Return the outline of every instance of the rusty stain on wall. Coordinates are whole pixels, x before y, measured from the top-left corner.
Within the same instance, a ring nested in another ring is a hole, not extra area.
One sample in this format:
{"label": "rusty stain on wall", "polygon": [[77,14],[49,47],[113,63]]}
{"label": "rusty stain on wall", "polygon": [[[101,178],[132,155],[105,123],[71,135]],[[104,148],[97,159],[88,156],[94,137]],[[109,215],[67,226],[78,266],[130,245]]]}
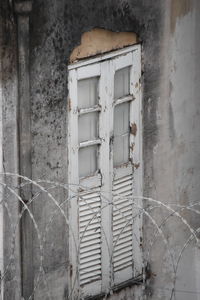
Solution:
{"label": "rusty stain on wall", "polygon": [[132,123],[131,126],[131,130],[130,128],[131,134],[133,134],[135,137],[137,133],[137,127],[136,123]]}
{"label": "rusty stain on wall", "polygon": [[131,143],[131,144],[130,148],[132,152],[134,151],[135,143]]}
{"label": "rusty stain on wall", "polygon": [[70,112],[71,110],[71,100],[72,99],[68,98],[68,108]]}
{"label": "rusty stain on wall", "polygon": [[83,34],[81,40],[81,44],[74,49],[70,57],[70,63],[72,63],[80,59],[81,59],[99,54],[108,52],[112,50],[120,49],[126,46],[129,46],[137,43],[138,39],[136,34],[131,32],[114,32],[107,30],[96,28],[92,30]]}
{"label": "rusty stain on wall", "polygon": [[183,17],[189,13],[191,11],[192,7],[192,0],[171,0],[171,33],[174,33],[176,26],[177,19]]}
{"label": "rusty stain on wall", "polygon": [[135,163],[134,165],[135,169],[138,169],[140,167],[140,163]]}

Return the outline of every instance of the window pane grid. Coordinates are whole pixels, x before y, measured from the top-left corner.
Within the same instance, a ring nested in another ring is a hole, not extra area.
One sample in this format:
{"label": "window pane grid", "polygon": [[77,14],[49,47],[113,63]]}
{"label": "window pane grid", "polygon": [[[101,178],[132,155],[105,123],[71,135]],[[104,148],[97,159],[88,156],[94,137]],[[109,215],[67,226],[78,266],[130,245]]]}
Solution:
{"label": "window pane grid", "polygon": [[[69,174],[76,184],[81,184],[91,190],[99,188],[99,192],[110,191],[110,196],[114,204],[118,205],[119,193],[121,198],[132,197],[133,189],[133,165],[130,159],[133,155],[130,146],[134,140],[135,145],[133,162],[140,162],[138,141],[140,137],[130,134],[130,124],[134,123],[139,126],[138,116],[141,110],[139,104],[140,89],[135,85],[139,82],[138,66],[134,51],[126,56],[117,56],[110,64],[110,60],[100,62],[96,69],[89,70],[84,67],[84,72],[80,73],[76,66],[74,82],[70,81],[72,95],[76,94],[76,98],[70,111],[70,122],[69,140],[73,142],[69,152],[73,161],[69,165]],[[135,241],[141,235],[137,226],[129,226],[121,233],[117,244],[115,237],[119,235],[118,228],[121,223],[121,214],[115,216],[116,212],[112,209],[101,210],[102,202],[100,195],[98,205],[96,194],[92,200],[99,209],[101,218],[98,230],[89,228],[85,229],[85,206],[82,210],[82,203],[72,202],[73,209],[72,224],[77,226],[77,213],[80,218],[76,232],[77,239],[81,240],[79,261],[82,265],[78,275],[76,288],[87,297],[91,292],[95,295],[107,289],[111,275],[113,279],[113,284],[117,285],[133,276],[135,270],[140,270],[140,263],[137,259],[141,250]],[[91,255],[91,246],[85,247],[86,240],[93,232],[95,237],[100,233],[100,242],[95,240],[95,244],[98,248],[98,254],[95,247]],[[112,274],[110,274],[110,261],[107,244],[113,249]],[[76,256],[72,263],[76,266],[77,257],[75,253],[72,240],[72,257]],[[127,199],[123,203],[119,202],[120,210],[126,210]],[[130,240],[127,245],[123,244],[128,230]],[[94,262],[95,272],[99,272],[97,277],[90,265]],[[132,216],[132,209],[131,204],[128,211]],[[106,231],[101,233],[101,225]],[[136,61],[136,66],[132,67],[132,63]],[[140,176],[140,169],[135,176]],[[91,207],[87,207],[87,214]],[[108,237],[105,243],[104,236]],[[72,103],[75,98],[71,97]],[[83,127],[88,129],[84,132]],[[85,92],[86,88],[90,91]]]}
{"label": "window pane grid", "polygon": [[78,152],[79,160],[79,177],[85,177],[89,176],[93,174],[97,171],[98,165],[98,145],[100,144],[99,133],[99,112],[101,109],[98,103],[99,99],[99,77],[90,77],[92,78],[83,79],[78,81],[78,132],[79,154]]}

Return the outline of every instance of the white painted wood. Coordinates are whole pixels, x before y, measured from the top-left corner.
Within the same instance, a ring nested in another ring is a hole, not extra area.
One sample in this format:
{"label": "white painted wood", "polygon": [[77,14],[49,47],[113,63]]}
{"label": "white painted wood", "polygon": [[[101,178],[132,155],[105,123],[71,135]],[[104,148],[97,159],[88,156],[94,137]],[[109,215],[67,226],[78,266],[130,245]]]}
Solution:
{"label": "white painted wood", "polygon": [[109,108],[109,178],[110,185],[109,186],[110,198],[112,205],[110,208],[110,214],[111,222],[110,220],[111,225],[110,234],[110,254],[109,252],[110,257],[111,287],[114,285],[114,275],[113,268],[114,270],[113,261],[113,199],[112,195],[113,177],[113,139],[114,131],[113,133],[114,113],[114,109],[113,111],[114,103],[114,78],[115,72],[113,59],[109,59],[109,65],[110,81],[109,79],[110,84],[109,95],[108,103],[110,104]]}
{"label": "white painted wood", "polygon": [[[132,204],[122,197],[132,197],[133,193],[132,185],[133,181],[133,168],[129,161],[130,154],[129,153],[129,132],[131,115],[130,114],[130,101],[134,101],[131,95],[127,96],[128,92],[130,95],[130,65],[132,65],[132,61],[131,57],[132,53],[128,53],[124,59],[120,57],[114,60],[115,80],[114,89],[116,87],[115,98],[119,97],[120,98],[115,100],[113,129],[114,133],[113,162],[114,167],[113,170],[113,201],[114,205],[113,210],[113,247],[114,279],[114,284],[117,284],[131,278],[133,274],[133,260],[132,237],[132,231],[131,224],[127,223],[131,220],[132,214]],[[122,226],[121,232],[119,234],[119,226]],[[121,87],[121,91],[117,90],[119,85]],[[123,99],[122,104],[118,104],[122,98]],[[119,251],[121,256],[118,255]],[[126,67],[126,69],[120,69]]]}
{"label": "white painted wood", "polygon": [[102,198],[102,256],[102,290],[105,291],[111,286],[111,264],[110,257],[111,259],[112,237],[111,216],[112,208],[108,202],[111,198],[111,191],[110,187],[111,183],[111,180],[109,172],[110,156],[109,158],[110,152],[110,120],[112,117],[112,86],[113,78],[112,69],[110,65],[110,61],[106,61],[101,63],[101,73],[100,96],[100,104],[102,108],[102,112],[100,115],[100,131],[99,131],[102,141],[100,153],[100,165],[102,177],[102,186],[101,191],[105,198]]}
{"label": "white painted wood", "polygon": [[114,61],[114,68],[116,72],[121,69],[129,67],[131,67],[133,63],[132,56],[132,52],[130,52],[123,55],[119,56],[113,59]]}
{"label": "white painted wood", "polygon": [[[89,194],[85,195],[80,194],[79,203],[79,216],[80,246],[80,285],[82,286],[93,281],[101,280],[101,219],[101,198],[99,193],[100,189],[99,187],[96,192],[90,192]],[[97,222],[95,227],[91,224],[91,220],[96,220]],[[93,246],[93,252],[91,252],[91,246]],[[83,253],[89,253],[83,256]]]}
{"label": "white painted wood", "polygon": [[131,95],[127,95],[129,96],[122,97],[118,99],[114,99],[113,104],[116,105],[124,103],[130,101],[134,100],[134,97]]}
{"label": "white painted wood", "polygon": [[98,105],[93,106],[95,107],[91,107],[83,109],[78,109],[79,115],[88,114],[86,113],[95,112],[100,112],[101,111],[101,107]]}
{"label": "white painted wood", "polygon": [[70,292],[74,299],[79,297],[79,277],[76,275],[79,274],[79,230],[77,221],[78,219],[78,207],[77,203],[78,199],[77,195],[78,189],[79,178],[78,167],[78,135],[72,133],[77,133],[78,131],[77,95],[77,70],[72,70],[69,74],[69,87],[68,110],[68,143],[71,147],[68,147],[68,163],[69,161],[68,170],[68,179],[69,185],[71,184],[69,191],[69,199],[70,197],[69,206],[69,231],[69,252],[70,268],[69,272]]}
{"label": "white painted wood", "polygon": [[80,178],[80,190],[82,186],[83,188],[84,189],[86,194],[87,194],[87,191],[92,188],[97,187],[101,185],[101,181],[102,179],[100,174],[99,173],[94,175],[90,177],[88,177]]}
{"label": "white painted wood", "polygon": [[[79,201],[79,221],[80,243],[80,275],[79,273],[81,292],[81,296],[84,297],[85,296],[98,294],[101,292],[102,272],[102,266],[101,259],[102,261],[101,246],[102,229],[101,224],[101,201],[100,186],[92,189],[88,192],[84,191],[80,194]],[[95,180],[95,176],[88,179],[89,187],[92,180],[94,185],[94,183],[99,184],[99,180]]]}
{"label": "white painted wood", "polygon": [[91,296],[95,294],[95,292],[96,290],[98,294],[98,291],[101,291],[101,280],[96,280],[96,281],[89,283],[85,284],[82,288],[80,292],[81,292],[81,298],[79,299],[84,299],[85,296],[86,298],[89,294]]}
{"label": "white painted wood", "polygon": [[115,58],[118,56],[120,56],[133,51],[137,50],[141,46],[138,44],[132,46],[126,47],[122,49],[110,52],[106,54],[101,54],[98,56],[94,58],[91,58],[80,61],[82,62],[77,62],[68,66],[68,70],[73,70],[71,69],[79,68],[83,66],[85,66],[99,62],[107,60],[114,58]]}
{"label": "white painted wood", "polygon": [[[80,254],[77,262],[73,257],[72,264],[80,263],[79,274],[76,289],[81,285],[81,296],[93,295],[107,290],[110,286],[123,282],[142,271],[142,260],[141,249],[138,243],[140,239],[142,222],[141,218],[132,218],[137,214],[134,205],[141,205],[141,203],[133,201],[133,193],[142,194],[142,138],[141,115],[141,93],[139,81],[140,75],[140,46],[136,45],[112,53],[69,66],[69,89],[70,99],[69,120],[69,163],[69,178],[71,182],[80,184],[79,191],[81,195],[77,201],[73,201],[72,213],[70,209],[70,221],[75,228],[77,243],[80,242]],[[113,167],[114,150],[124,158],[116,163],[117,167]],[[130,127],[134,122],[137,126],[136,135],[130,134]],[[123,91],[118,90],[114,96],[114,86],[121,86]],[[119,141],[118,145],[113,145],[113,137]],[[114,207],[108,204],[113,198]],[[134,170],[133,166],[139,167],[136,163],[140,163],[140,167]],[[129,67],[123,76],[124,70],[117,71]],[[75,214],[72,221],[71,213]],[[130,83],[127,88],[127,79]],[[119,74],[115,77],[116,70]],[[116,240],[120,235],[120,241]],[[79,95],[76,91],[80,89]],[[71,163],[70,160],[77,160]],[[71,251],[75,250],[71,246]],[[94,153],[96,153],[96,162]]]}
{"label": "white painted wood", "polygon": [[114,176],[115,180],[119,180],[125,176],[132,175],[133,171],[133,167],[131,162],[130,162],[127,164],[126,165],[125,169],[123,165],[118,167],[119,168],[114,168],[113,173],[113,178]]}
{"label": "white painted wood", "polygon": [[[115,258],[120,249],[120,258],[114,265],[114,283],[117,284],[134,276],[142,271],[141,249],[138,241],[140,240],[141,232],[141,221],[139,217],[133,218],[137,212],[134,206],[133,195],[140,184],[142,187],[141,181],[141,177],[138,178],[136,173],[133,174],[133,167],[130,162],[129,164],[124,164],[119,167],[114,169],[113,176],[114,174],[113,200],[116,204],[119,200],[118,207],[123,216],[117,215],[113,212],[113,233],[115,237],[115,231],[118,231],[119,225],[122,226],[124,220],[130,231],[125,230],[121,233],[122,245],[115,245],[113,253]],[[118,70],[126,66],[131,66],[130,71],[130,95],[134,95],[133,99],[129,101],[129,117],[128,119],[125,113],[124,120],[129,119],[129,126],[137,122],[139,123],[138,128],[140,127],[141,111],[137,109],[135,110],[136,97],[139,95],[136,82],[140,73],[141,66],[136,66],[139,61],[133,58],[136,52],[139,53],[137,57],[140,61],[140,53],[139,48],[137,50],[127,55],[127,60],[121,56],[114,60],[115,70]],[[136,149],[142,152],[142,149],[139,150],[139,145],[141,138],[141,130],[139,136],[138,131],[136,135],[130,134],[129,142],[130,152],[130,159],[133,160],[133,151]],[[119,130],[125,128],[118,120],[117,125],[115,122],[116,129],[113,133],[119,136],[124,132]],[[125,250],[130,249],[130,244],[133,250],[131,256],[129,251],[127,254]],[[127,223],[127,217],[131,217],[130,222],[132,223]],[[116,115],[116,120],[120,119],[123,120],[123,118]],[[113,149],[120,149],[120,143]],[[122,248],[125,244],[127,246],[123,248],[124,256],[122,254]],[[117,79],[116,85],[118,86],[120,79]],[[118,92],[116,96],[124,96]],[[128,198],[131,201],[127,207]],[[123,204],[123,197],[125,197],[125,201]],[[132,178],[130,181],[130,176],[132,173]],[[119,194],[123,196],[120,199]],[[136,155],[140,155],[138,151]],[[130,65],[130,60],[132,61]]]}
{"label": "white painted wood", "polygon": [[87,147],[90,146],[94,145],[98,145],[102,143],[102,139],[95,139],[97,140],[92,140],[84,142],[79,143],[79,148]]}
{"label": "white painted wood", "polygon": [[98,63],[96,64],[91,64],[86,67],[83,67],[77,68],[77,79],[79,80],[89,78],[100,76],[100,64]]}
{"label": "white painted wood", "polygon": [[[143,160],[142,137],[143,128],[142,125],[142,104],[141,81],[141,47],[139,44],[137,50],[133,52],[133,65],[131,75],[131,92],[135,97],[136,100],[132,101],[130,113],[133,115],[133,121],[137,127],[137,131],[136,136],[132,135],[130,137],[130,143],[131,155],[132,161],[135,167],[134,170],[134,194],[137,196],[143,196]],[[134,259],[134,276],[137,276],[137,274],[142,273],[143,260],[142,256],[142,252],[139,239],[140,238],[142,244],[142,214],[140,216],[134,219],[133,228],[134,228],[133,235]],[[142,200],[135,198],[134,201],[135,207],[142,207]],[[139,212],[136,208],[134,214]],[[137,236],[138,242],[136,239]]]}
{"label": "white painted wood", "polygon": [[[100,174],[97,174],[99,166],[99,145],[103,142],[99,138],[99,124],[98,126],[99,113],[92,111],[97,107],[99,112],[101,108],[99,105],[99,85],[100,65],[93,65],[85,70],[84,68],[76,70],[77,74],[76,81],[76,90],[78,101],[78,103],[71,105],[75,108],[69,112],[69,115],[76,114],[76,126],[69,135],[72,134],[76,136],[76,141],[75,152],[78,153],[78,161],[77,168],[78,172],[76,182],[80,183],[78,202],[75,203],[78,214],[75,220],[78,224],[79,237],[77,241],[79,245],[79,261],[78,283],[81,295],[97,294],[101,292],[101,280],[102,278],[101,263],[102,256],[93,252],[95,255],[82,256],[81,254],[89,253],[91,249],[97,252],[101,251],[101,240],[102,236],[101,225],[101,199],[100,194],[101,178]],[[69,160],[75,158],[69,156]]]}
{"label": "white painted wood", "polygon": [[[133,239],[132,220],[133,216],[132,209],[133,183],[133,172],[130,173],[132,174],[124,176],[119,179],[114,178],[113,185],[113,241],[113,249],[114,279],[114,283],[117,284],[133,277],[133,250],[134,252],[133,243]],[[127,171],[128,167],[123,167],[124,172]]]}

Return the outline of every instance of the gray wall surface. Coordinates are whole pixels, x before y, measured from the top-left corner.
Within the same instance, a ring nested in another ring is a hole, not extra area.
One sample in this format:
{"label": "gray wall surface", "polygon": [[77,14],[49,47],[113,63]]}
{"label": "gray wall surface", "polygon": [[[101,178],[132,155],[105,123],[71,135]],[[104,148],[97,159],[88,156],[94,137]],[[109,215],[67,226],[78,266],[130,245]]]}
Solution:
{"label": "gray wall surface", "polygon": [[[1,126],[2,134],[2,143],[3,151],[2,155],[3,163],[2,167],[4,172],[10,172],[15,174],[19,174],[18,147],[17,119],[18,89],[17,57],[16,27],[12,12],[7,1],[1,1],[0,8],[0,50],[1,72],[1,94],[2,116],[2,122]],[[5,274],[1,271],[1,276],[5,275],[2,294],[3,292],[5,299],[21,299],[21,277],[20,264],[19,227],[14,225],[18,224],[19,212],[19,202],[16,196],[4,189],[3,199],[8,206],[3,206],[4,213],[1,215],[3,224],[3,237],[4,241],[3,250],[3,262]],[[11,186],[17,186],[17,179],[13,177],[5,178],[5,183]],[[12,225],[16,226],[15,234]],[[12,268],[8,268],[10,264]]]}
{"label": "gray wall surface", "polygon": [[[142,43],[143,126],[144,167],[144,195],[158,200],[166,204],[190,205],[199,201],[200,158],[200,65],[199,60],[200,4],[198,0],[173,0],[169,1],[133,0],[104,0],[100,1],[88,0],[34,0],[30,20],[30,74],[32,157],[32,176],[34,180],[42,179],[67,183],[67,121],[66,117],[67,99],[67,66],[71,50],[80,43],[82,33],[96,27],[117,31],[131,31],[137,33]],[[17,52],[16,17],[6,0],[2,0],[0,22],[2,28],[1,45],[3,107],[3,129],[4,171],[18,173],[17,116]],[[44,250],[44,268],[51,299],[67,299],[68,249],[68,237],[64,218],[56,213],[51,228],[47,233]],[[151,251],[151,275],[145,293],[148,299],[169,299],[173,280],[173,267],[171,257],[166,249],[163,239],[159,236]],[[176,300],[198,300],[198,294],[188,292],[198,291],[200,257],[198,249],[190,243],[183,255],[178,270]],[[177,256],[190,234],[187,227],[174,215],[163,229],[174,259]],[[55,209],[43,192],[34,203],[32,208],[39,230],[43,231]],[[30,254],[30,259],[34,268],[29,279],[36,283],[40,263],[38,239],[35,230],[29,228],[34,247]],[[6,278],[5,299],[19,299],[17,295],[20,288],[18,265],[15,276]],[[149,243],[154,234],[151,222],[145,217],[144,232],[144,252],[147,259]],[[183,217],[187,219],[193,229],[200,227],[198,215],[185,212]],[[114,299],[133,299],[134,290],[127,289],[120,294],[112,297]],[[34,299],[47,299],[45,286],[39,283]],[[152,213],[158,223],[166,217],[166,211],[159,208]],[[52,193],[61,202],[66,196],[66,192],[56,188]],[[18,211],[17,201],[12,207],[14,217]],[[5,233],[5,237],[10,235],[9,228]],[[15,253],[15,259],[18,260],[19,253]],[[4,246],[7,252],[9,241]],[[149,202],[143,202],[147,208]],[[30,280],[26,284],[31,285]]]}
{"label": "gray wall surface", "polygon": [[[148,120],[152,118],[152,112],[155,113],[156,126],[152,133],[157,135],[152,144],[151,134],[146,134],[147,142],[144,147],[146,169],[144,174],[146,193],[155,199],[167,204],[186,206],[191,206],[199,202],[200,156],[200,118],[199,114],[200,104],[199,88],[200,76],[200,44],[199,39],[200,19],[200,3],[196,1],[172,1],[171,7],[166,5],[165,14],[165,23],[161,48],[161,82],[157,96],[157,106],[154,111],[154,95],[145,100],[147,106],[144,123],[148,128]],[[199,299],[199,264],[200,260],[199,249],[191,242],[183,252],[177,271],[176,292],[176,299],[185,300]],[[155,273],[150,284],[153,291],[152,299],[170,299],[170,292],[174,275],[172,261],[168,252],[162,241],[152,248],[152,265]],[[175,263],[178,258],[178,254],[184,246],[191,233],[179,218],[174,216],[169,219],[164,230],[170,251]],[[200,227],[198,215],[193,212],[184,210],[180,215],[187,220],[191,227],[195,229]],[[158,220],[164,218],[165,214],[156,209],[154,213]],[[153,147],[149,153],[149,144]],[[152,235],[146,230],[147,235]],[[152,286],[153,280],[156,285]]]}

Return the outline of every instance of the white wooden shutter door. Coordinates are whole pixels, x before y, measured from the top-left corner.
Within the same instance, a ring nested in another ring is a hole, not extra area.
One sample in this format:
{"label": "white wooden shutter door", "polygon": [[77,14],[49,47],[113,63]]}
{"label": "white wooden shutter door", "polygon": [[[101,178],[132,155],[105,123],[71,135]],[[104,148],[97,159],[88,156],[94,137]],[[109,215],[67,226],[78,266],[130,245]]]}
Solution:
{"label": "white wooden shutter door", "polygon": [[101,109],[98,103],[99,96],[98,94],[100,74],[100,68],[99,64],[94,64],[85,68],[71,69],[69,75],[69,132],[68,136],[70,145],[69,150],[69,181],[72,185],[69,195],[73,198],[70,201],[70,214],[69,216],[71,228],[70,237],[70,260],[72,264],[71,274],[71,295],[73,299],[79,298],[85,295],[96,294],[101,293],[101,280],[102,276],[101,263],[101,199],[100,195],[101,183],[101,176],[98,172],[98,149],[101,143],[99,136],[99,124],[98,126],[99,114]]}
{"label": "white wooden shutter door", "polygon": [[89,66],[80,68],[77,71],[78,87],[78,110],[79,116],[78,120],[79,128],[78,132],[79,140],[79,175],[82,192],[80,192],[78,204],[79,208],[79,282],[81,289],[81,296],[97,294],[101,292],[102,269],[101,256],[101,194],[101,175],[99,172],[99,149],[101,145],[101,141],[99,137],[99,118],[101,110],[99,100],[100,70],[100,64],[93,64]]}
{"label": "white wooden shutter door", "polygon": [[[109,60],[98,64],[85,67],[78,70],[81,78],[97,75],[98,73],[98,87],[97,104],[93,103],[94,110],[98,112],[98,126],[96,139],[98,147],[98,151],[97,174],[84,178],[80,180],[81,185],[85,186],[90,190],[82,192],[81,196],[79,199],[79,205],[80,259],[80,284],[83,296],[86,295],[94,295],[107,290],[110,285],[110,243],[112,235],[111,232],[111,207],[105,199],[106,197],[109,201],[111,195],[110,186],[109,159],[109,142],[110,120],[109,115],[111,103],[110,101],[110,94],[111,86],[109,78]],[[94,131],[90,128],[95,124],[91,124],[87,131]],[[83,98],[83,90],[80,97]],[[89,109],[91,114],[91,106]]]}
{"label": "white wooden shutter door", "polygon": [[133,190],[133,174],[131,166],[128,173],[128,171],[124,175],[116,174],[113,180],[113,260],[114,280],[115,284],[122,282],[133,277],[133,230],[132,226],[133,210],[132,206]]}
{"label": "white wooden shutter door", "polygon": [[[70,71],[69,81],[70,95],[75,95],[76,99],[70,99],[70,113],[69,140],[71,144],[69,148],[69,170],[70,182],[80,185],[79,194],[76,202],[72,200],[70,214],[70,224],[73,224],[73,230],[77,239],[77,256],[76,253],[76,247],[71,246],[71,259],[73,267],[77,265],[76,274],[73,274],[72,286],[74,298],[76,297],[76,290],[80,291],[79,296],[84,297],[84,296],[95,295],[107,290],[110,285],[110,244],[112,236],[111,231],[111,207],[108,203],[108,201],[102,200],[101,194],[105,193],[105,198],[110,199],[111,195],[110,184],[109,161],[109,136],[110,124],[109,113],[111,104],[109,92],[111,88],[109,78],[109,61],[97,64],[93,64]],[[95,150],[98,157],[95,163]],[[72,245],[74,245],[74,238],[71,238]],[[75,218],[72,216],[71,212],[74,214]]]}
{"label": "white wooden shutter door", "polygon": [[[119,57],[113,60],[113,67],[115,71],[114,84],[113,88],[114,90],[113,127],[113,133],[114,137],[113,146],[113,184],[112,188],[113,202],[113,261],[114,284],[117,284],[127,280],[135,276],[135,262],[136,256],[134,252],[138,247],[138,243],[139,239],[137,229],[133,227],[136,225],[135,211],[137,210],[134,204],[134,164],[133,151],[135,144],[135,137],[131,133],[130,128],[136,121],[135,117],[136,113],[140,113],[140,111],[134,112],[135,90],[136,86],[134,68],[134,51],[124,56]],[[137,231],[137,238],[134,237]],[[136,80],[139,80],[138,75]],[[137,122],[139,118],[137,115]]]}
{"label": "white wooden shutter door", "polygon": [[[134,194],[142,196],[142,163],[141,133],[140,72],[140,46],[134,46],[129,52],[119,51],[116,57],[112,54],[108,60],[101,58],[99,63],[95,57],[95,63],[86,62],[70,69],[69,78],[69,126],[68,130],[69,144],[69,183],[73,184],[68,196],[73,197],[70,201],[69,219],[70,225],[70,259],[72,266],[70,274],[72,298],[75,299],[92,295],[97,295],[108,290],[111,286],[120,283],[141,273],[142,263],[141,250],[138,241],[140,241],[142,220],[137,215],[136,208],[142,204],[135,199],[133,203]],[[131,126],[136,130],[130,131]],[[133,167],[137,164],[137,169]]]}

